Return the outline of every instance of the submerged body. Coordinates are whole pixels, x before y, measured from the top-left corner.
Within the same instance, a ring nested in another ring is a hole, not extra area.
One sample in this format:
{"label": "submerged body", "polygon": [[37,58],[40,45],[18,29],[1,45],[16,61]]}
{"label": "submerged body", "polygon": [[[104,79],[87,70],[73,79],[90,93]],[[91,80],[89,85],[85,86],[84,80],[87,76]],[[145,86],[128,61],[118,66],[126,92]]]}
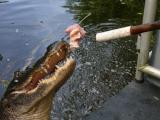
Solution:
{"label": "submerged body", "polygon": [[[50,118],[50,114],[52,107],[53,96],[54,96],[56,92],[65,82],[71,75],[73,73],[75,66],[75,60],[71,58],[67,58],[68,55],[70,50],[68,43],[61,41],[62,42],[55,43],[49,46],[46,53],[45,54],[33,67],[34,68],[27,68],[25,72],[16,72],[16,73],[13,79],[7,89],[6,92],[0,102],[0,120],[49,120]],[[63,61],[65,60],[64,64],[59,66],[58,65],[58,64]]]}

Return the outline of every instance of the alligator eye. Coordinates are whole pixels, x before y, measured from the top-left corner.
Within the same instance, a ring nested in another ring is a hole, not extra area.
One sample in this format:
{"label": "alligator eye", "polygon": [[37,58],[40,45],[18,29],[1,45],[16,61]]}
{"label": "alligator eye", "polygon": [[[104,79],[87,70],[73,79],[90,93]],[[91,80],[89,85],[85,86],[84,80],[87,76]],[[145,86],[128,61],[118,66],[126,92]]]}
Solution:
{"label": "alligator eye", "polygon": [[16,79],[15,78],[14,82],[17,83],[20,81]]}

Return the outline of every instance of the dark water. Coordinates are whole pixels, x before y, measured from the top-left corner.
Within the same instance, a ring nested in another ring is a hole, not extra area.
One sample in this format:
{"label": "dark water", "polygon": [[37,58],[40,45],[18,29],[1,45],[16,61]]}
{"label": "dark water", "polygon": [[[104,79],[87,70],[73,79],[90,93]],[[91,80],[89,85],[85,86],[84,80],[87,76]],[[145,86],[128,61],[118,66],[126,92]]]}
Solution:
{"label": "dark water", "polygon": [[[133,24],[137,24],[141,21],[143,5],[143,0],[135,0],[130,2],[115,0],[75,0],[9,0],[8,2],[0,3],[0,69],[0,80],[11,80],[14,72],[18,69],[22,70],[27,66],[34,63],[45,51],[46,47],[53,42],[59,40],[63,37],[65,28],[73,23],[78,22],[89,13],[93,14],[83,22],[82,25],[86,29],[87,33],[86,38],[81,42],[81,47],[74,52],[73,56],[77,61],[77,66],[75,72],[65,85],[58,92],[55,98],[54,105],[54,113],[52,110],[52,116],[53,120],[66,119],[74,119],[72,120],[82,119],[91,112],[96,110],[99,107],[112,96],[116,94],[130,82],[134,77],[136,60],[135,37],[131,37],[106,43],[99,43],[95,42],[95,33],[102,31],[113,29]],[[3,84],[0,84],[0,97],[4,92],[5,88]]]}

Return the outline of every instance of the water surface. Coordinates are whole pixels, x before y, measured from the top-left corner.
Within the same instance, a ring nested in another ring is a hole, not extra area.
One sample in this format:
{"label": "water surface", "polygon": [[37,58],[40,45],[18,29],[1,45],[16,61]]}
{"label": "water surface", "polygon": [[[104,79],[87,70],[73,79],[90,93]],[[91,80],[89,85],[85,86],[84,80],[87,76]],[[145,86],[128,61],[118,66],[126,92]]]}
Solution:
{"label": "water surface", "polygon": [[[64,34],[64,29],[69,25],[72,23],[72,16],[65,12],[65,9],[61,6],[66,3],[64,1],[54,0],[55,1],[49,0],[9,0],[9,2],[1,3],[0,6],[0,36],[1,40],[0,47],[0,54],[2,59],[0,59],[0,79],[7,80],[11,80],[14,72],[18,69],[23,69],[28,65],[33,64],[38,58],[42,56],[45,51],[46,47],[51,43],[60,39]],[[1,87],[1,91],[3,90],[2,85],[0,85]],[[1,92],[2,96],[3,92]]]}

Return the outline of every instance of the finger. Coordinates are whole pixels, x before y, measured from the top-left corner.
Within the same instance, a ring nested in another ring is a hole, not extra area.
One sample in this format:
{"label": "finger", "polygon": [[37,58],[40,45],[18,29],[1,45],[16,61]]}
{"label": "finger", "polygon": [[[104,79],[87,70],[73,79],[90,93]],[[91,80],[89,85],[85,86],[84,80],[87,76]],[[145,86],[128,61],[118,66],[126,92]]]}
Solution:
{"label": "finger", "polygon": [[80,28],[77,28],[73,29],[70,33],[70,37],[71,37],[79,33],[80,32]]}
{"label": "finger", "polygon": [[74,24],[70,26],[66,29],[65,28],[65,32],[69,33],[76,28],[80,28],[80,25],[78,24]]}

